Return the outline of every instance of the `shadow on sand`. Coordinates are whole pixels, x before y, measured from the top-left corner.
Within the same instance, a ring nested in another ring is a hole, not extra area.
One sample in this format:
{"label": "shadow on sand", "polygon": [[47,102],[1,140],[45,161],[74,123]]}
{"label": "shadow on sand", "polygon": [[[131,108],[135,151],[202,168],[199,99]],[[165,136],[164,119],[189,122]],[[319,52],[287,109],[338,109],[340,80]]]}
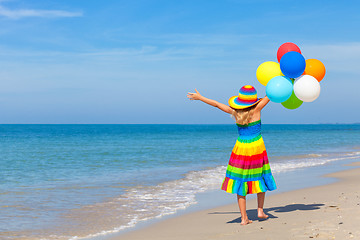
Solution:
{"label": "shadow on sand", "polygon": [[[324,206],[324,204],[292,204],[284,206],[269,208],[265,208],[264,211],[269,217],[270,218],[276,218],[278,217],[270,213],[271,212],[278,212],[282,213],[284,212],[303,211],[318,210],[322,206]],[[257,209],[252,209],[247,211],[248,218],[254,220],[265,221],[265,220],[258,218],[257,213]],[[239,212],[214,212],[212,213],[208,213],[211,214],[239,214]],[[237,218],[226,223],[240,223],[241,221],[241,217]]]}

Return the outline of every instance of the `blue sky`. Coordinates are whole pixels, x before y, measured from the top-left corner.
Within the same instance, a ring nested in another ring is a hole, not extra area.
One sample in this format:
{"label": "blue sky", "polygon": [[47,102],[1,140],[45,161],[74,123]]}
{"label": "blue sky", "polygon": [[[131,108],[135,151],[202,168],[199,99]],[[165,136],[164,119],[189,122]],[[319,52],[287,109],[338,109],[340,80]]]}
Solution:
{"label": "blue sky", "polygon": [[40,1],[0,0],[0,123],[232,123],[232,119],[224,113],[211,108],[200,102],[188,101],[186,93],[196,88],[205,96],[227,104],[228,98],[236,94],[242,85],[251,84],[255,86],[260,97],[265,94],[265,88],[256,79],[256,69],[263,61],[276,61],[276,50],[283,42],[294,42],[300,47],[305,58],[315,58],[321,60],[327,68],[327,73],[321,84],[321,96],[312,103],[305,103],[297,110],[289,110],[276,103],[270,103],[263,112],[263,123],[349,123],[360,122],[358,99],[360,88],[360,33],[357,29],[360,24],[359,5],[358,1],[302,1],[232,0],[154,1],[76,0]]}

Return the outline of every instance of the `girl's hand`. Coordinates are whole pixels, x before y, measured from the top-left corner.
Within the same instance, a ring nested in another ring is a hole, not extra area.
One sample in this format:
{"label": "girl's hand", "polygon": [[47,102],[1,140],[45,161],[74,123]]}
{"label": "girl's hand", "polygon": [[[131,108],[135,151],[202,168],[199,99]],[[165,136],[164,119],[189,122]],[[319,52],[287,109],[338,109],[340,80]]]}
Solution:
{"label": "girl's hand", "polygon": [[203,96],[195,89],[196,93],[194,93],[188,92],[187,96],[189,99],[190,100],[199,100],[214,107],[216,107],[223,111],[227,113],[232,114],[234,110],[231,107],[224,104],[218,102],[214,100],[207,98]]}
{"label": "girl's hand", "polygon": [[187,96],[189,99],[190,100],[200,100],[201,96],[201,94],[196,90],[198,89],[195,89],[196,93],[194,93],[188,92]]}

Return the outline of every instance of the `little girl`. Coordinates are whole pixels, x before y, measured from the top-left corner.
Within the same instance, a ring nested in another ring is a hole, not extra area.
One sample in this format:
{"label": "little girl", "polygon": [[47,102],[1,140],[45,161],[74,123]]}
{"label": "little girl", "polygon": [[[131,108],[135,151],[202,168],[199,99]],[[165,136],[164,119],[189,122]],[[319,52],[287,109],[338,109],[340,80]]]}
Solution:
{"label": "little girl", "polygon": [[238,128],[239,136],[233,149],[231,155],[227,169],[225,179],[222,185],[222,190],[231,193],[237,194],[238,203],[241,215],[241,224],[246,225],[252,222],[248,217],[246,211],[246,195],[257,193],[258,209],[258,218],[263,219],[269,218],[263,211],[266,190],[276,190],[276,185],[270,169],[269,163],[264,143],[261,134],[261,111],[268,103],[270,99],[266,96],[261,99],[257,99],[257,93],[254,87],[250,85],[245,85],[240,90],[238,96],[234,96],[229,99],[229,106],[204,97],[195,89],[196,93],[188,93],[187,97],[191,100],[199,100],[205,103],[218,108],[223,111],[232,115],[236,122]]}

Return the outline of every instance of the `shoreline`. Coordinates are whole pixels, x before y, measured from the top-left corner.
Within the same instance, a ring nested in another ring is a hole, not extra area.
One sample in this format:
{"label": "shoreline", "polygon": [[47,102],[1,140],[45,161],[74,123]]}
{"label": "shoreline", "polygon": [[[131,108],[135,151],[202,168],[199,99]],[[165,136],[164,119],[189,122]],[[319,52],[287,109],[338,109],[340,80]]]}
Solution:
{"label": "shoreline", "polygon": [[109,236],[105,239],[118,240],[139,239],[234,239],[240,236],[252,239],[264,239],[264,235],[269,239],[307,239],[311,238],[326,239],[360,239],[360,189],[356,187],[356,183],[360,181],[360,164],[359,160],[347,165],[341,164],[346,169],[346,166],[353,166],[349,169],[323,175],[327,181],[326,185],[314,186],[296,190],[267,194],[264,211],[270,216],[268,220],[262,221],[257,220],[256,211],[256,199],[252,198],[247,201],[247,211],[250,219],[255,220],[252,224],[245,226],[240,226],[240,214],[236,203],[229,204],[191,212],[185,212],[164,218],[135,229]]}
{"label": "shoreline", "polygon": [[[52,128],[52,127],[4,127],[4,146],[6,150],[2,152],[2,162],[4,167],[1,172],[5,177],[1,196],[4,222],[0,235],[10,239],[82,239],[101,240],[128,232],[138,230],[153,224],[193,212],[235,203],[236,196],[220,191],[219,187],[224,177],[230,146],[229,142],[233,142],[233,127],[99,127],[93,126]],[[360,147],[357,143],[359,130],[356,126],[324,127],[319,126],[307,127],[269,127],[263,130],[269,140],[268,148],[271,159],[271,167],[279,189],[266,195],[278,194],[281,192],[323,184],[333,181],[318,176],[339,170],[340,165],[360,158]],[[145,145],[139,150],[137,143],[139,139],[147,140]],[[14,155],[13,148],[19,149],[18,155]],[[192,136],[192,141],[188,141],[187,136]],[[300,176],[305,180],[299,181]]]}

